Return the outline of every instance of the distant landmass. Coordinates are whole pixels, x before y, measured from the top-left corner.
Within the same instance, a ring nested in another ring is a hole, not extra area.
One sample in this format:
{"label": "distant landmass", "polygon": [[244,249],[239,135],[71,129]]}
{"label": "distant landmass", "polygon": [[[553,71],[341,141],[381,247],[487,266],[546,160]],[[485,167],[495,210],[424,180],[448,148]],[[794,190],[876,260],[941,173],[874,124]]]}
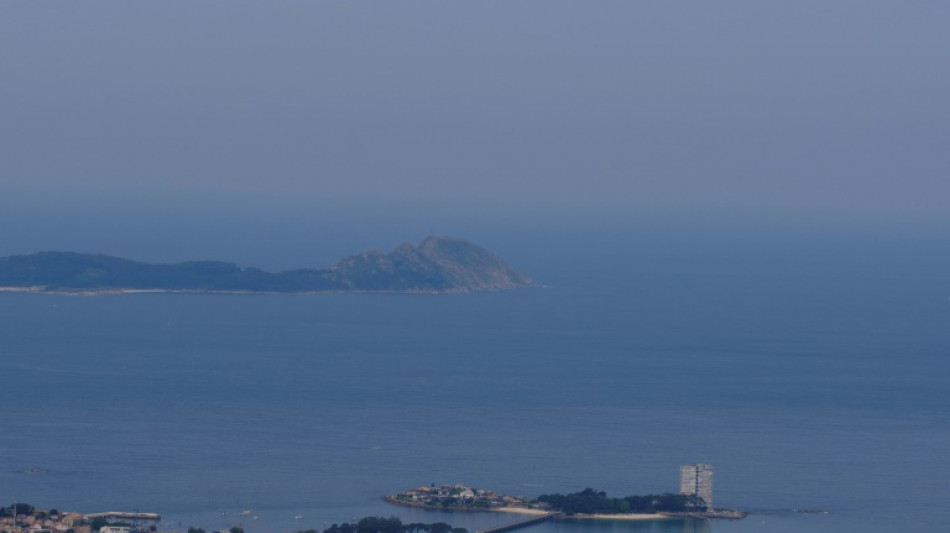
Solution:
{"label": "distant landmass", "polygon": [[292,293],[317,292],[384,292],[423,293],[501,290],[532,286],[534,282],[516,271],[496,254],[465,240],[445,237],[428,237],[416,247],[406,242],[387,254],[373,250],[344,258],[330,268],[291,270],[273,273],[254,268],[241,268],[232,263],[212,261],[187,262],[175,264],[151,264],[106,255],[69,252],[44,252],[0,258],[0,286],[10,290],[42,292],[110,292],[133,291],[234,292],[269,292]]}

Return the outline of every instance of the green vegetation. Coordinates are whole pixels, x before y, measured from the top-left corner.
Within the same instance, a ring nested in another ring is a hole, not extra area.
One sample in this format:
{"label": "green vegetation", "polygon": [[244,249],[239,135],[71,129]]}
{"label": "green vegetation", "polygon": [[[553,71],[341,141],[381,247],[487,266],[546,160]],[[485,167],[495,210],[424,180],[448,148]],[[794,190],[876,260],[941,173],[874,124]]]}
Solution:
{"label": "green vegetation", "polygon": [[648,514],[660,512],[683,512],[706,511],[706,506],[701,497],[668,493],[657,495],[631,496],[620,498],[609,498],[604,491],[596,491],[591,488],[587,488],[582,491],[565,495],[553,494],[538,496],[537,501],[547,503],[553,509],[569,515],[578,514],[608,514],[625,513]]}
{"label": "green vegetation", "polygon": [[35,508],[31,505],[23,503],[14,503],[7,507],[0,508],[0,518],[7,517],[12,517],[15,508],[15,515],[31,515],[35,512]]}
{"label": "green vegetation", "polygon": [[[399,518],[366,517],[355,523],[334,524],[322,533],[468,533],[465,528],[454,528],[450,525],[442,522],[436,523],[415,523],[403,524]],[[301,530],[297,533],[321,533],[320,531],[315,529]]]}

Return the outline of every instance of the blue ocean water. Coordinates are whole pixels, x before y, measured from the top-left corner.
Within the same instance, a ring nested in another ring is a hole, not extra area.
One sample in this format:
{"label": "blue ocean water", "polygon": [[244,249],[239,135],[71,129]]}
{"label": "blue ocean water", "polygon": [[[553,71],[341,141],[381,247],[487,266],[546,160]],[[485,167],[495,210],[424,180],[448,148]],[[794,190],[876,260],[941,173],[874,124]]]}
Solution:
{"label": "blue ocean water", "polygon": [[[472,529],[512,519],[497,514],[440,514],[388,506],[380,496],[426,483],[461,483],[527,496],[595,487],[617,495],[677,490],[679,464],[701,461],[715,465],[715,504],[754,511],[745,521],[729,522],[672,521],[659,523],[559,522],[535,526],[536,533],[592,531],[733,532],[873,532],[943,530],[950,519],[945,502],[950,480],[950,261],[935,243],[804,241],[774,243],[642,243],[573,261],[529,263],[528,273],[550,285],[543,289],[460,295],[212,295],[148,294],[88,297],[0,294],[0,500],[82,511],[133,510],[160,512],[166,529],[196,525],[215,530],[240,522],[252,533],[289,532],[371,515],[396,515],[416,521],[445,521]],[[796,514],[793,509],[821,509],[829,514]],[[237,513],[251,507],[256,521]]]}

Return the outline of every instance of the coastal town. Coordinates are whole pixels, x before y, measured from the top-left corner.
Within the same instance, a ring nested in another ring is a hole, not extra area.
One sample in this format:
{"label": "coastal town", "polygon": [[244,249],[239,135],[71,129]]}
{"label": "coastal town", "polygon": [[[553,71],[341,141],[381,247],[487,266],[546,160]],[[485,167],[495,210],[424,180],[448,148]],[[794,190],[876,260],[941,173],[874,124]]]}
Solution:
{"label": "coastal town", "polygon": [[155,522],[161,519],[160,515],[152,513],[139,513],[111,512],[88,514],[61,511],[57,509],[42,510],[26,503],[15,503],[7,507],[0,507],[0,533],[154,533],[157,528],[153,525],[144,525],[149,522]]}

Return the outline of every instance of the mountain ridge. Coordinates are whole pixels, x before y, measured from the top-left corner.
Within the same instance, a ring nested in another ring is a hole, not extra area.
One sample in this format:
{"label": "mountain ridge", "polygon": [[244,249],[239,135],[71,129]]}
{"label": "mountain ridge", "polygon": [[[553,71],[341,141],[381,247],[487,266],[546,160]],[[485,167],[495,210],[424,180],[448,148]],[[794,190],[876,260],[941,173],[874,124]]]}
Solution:
{"label": "mountain ridge", "polygon": [[271,273],[252,267],[242,268],[233,263],[218,261],[190,261],[172,264],[153,264],[101,254],[70,252],[41,252],[0,258],[0,286],[10,290],[28,290],[34,292],[118,292],[125,291],[248,292],[301,293],[306,292],[382,292],[433,293],[502,290],[534,286],[531,279],[519,273],[497,255],[464,239],[429,236],[417,246],[405,242],[388,253],[371,250],[344,257],[329,268],[316,269],[304,268]]}

